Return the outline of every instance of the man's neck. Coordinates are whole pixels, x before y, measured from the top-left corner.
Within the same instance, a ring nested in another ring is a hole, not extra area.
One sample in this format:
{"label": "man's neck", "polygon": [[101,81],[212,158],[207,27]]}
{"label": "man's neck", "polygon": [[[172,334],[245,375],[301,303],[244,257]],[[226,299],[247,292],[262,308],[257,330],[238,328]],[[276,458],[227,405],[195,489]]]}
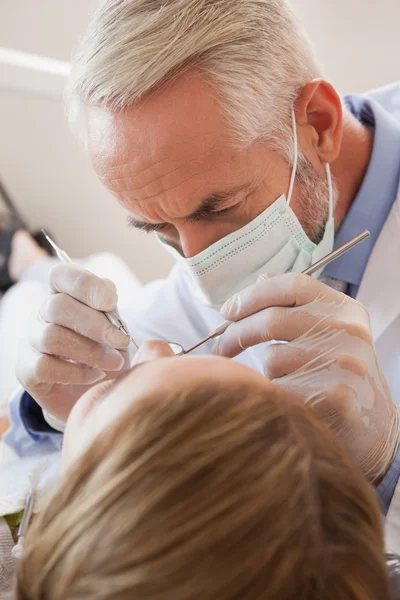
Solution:
{"label": "man's neck", "polygon": [[344,108],[343,136],[341,150],[338,158],[331,166],[331,171],[338,187],[339,195],[335,211],[335,226],[338,228],[349,210],[359,190],[367,170],[372,153],[373,141],[373,130],[363,125],[350,113]]}

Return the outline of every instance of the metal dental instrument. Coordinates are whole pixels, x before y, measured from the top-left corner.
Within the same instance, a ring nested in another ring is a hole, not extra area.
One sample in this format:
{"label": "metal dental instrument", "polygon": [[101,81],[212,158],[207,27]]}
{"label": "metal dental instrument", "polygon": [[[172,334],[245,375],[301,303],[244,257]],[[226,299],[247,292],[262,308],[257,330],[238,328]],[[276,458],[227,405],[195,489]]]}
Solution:
{"label": "metal dental instrument", "polygon": [[[111,311],[106,312],[102,311],[111,324],[118,328],[121,332],[127,336],[137,349],[139,348],[137,344],[128,331],[126,327],[122,321],[117,308],[116,308]],[[46,232],[45,233],[44,229],[41,230],[45,237],[56,253],[58,258],[63,262],[68,264],[72,264],[73,262],[66,252],[60,248],[58,246]]]}
{"label": "metal dental instrument", "polygon": [[[311,275],[324,267],[345,253],[364,240],[369,237],[370,233],[367,229],[347,242],[312,265],[303,271],[303,274]],[[217,337],[223,334],[234,321],[225,321],[222,325],[209,334],[209,335],[187,350],[182,349],[181,354],[188,354],[208,341]],[[178,354],[180,353],[176,352],[174,353]]]}
{"label": "metal dental instrument", "polygon": [[20,523],[19,528],[17,533],[18,539],[21,542],[25,536],[32,516],[35,497],[35,492],[32,486],[30,489],[25,501],[24,512]]}

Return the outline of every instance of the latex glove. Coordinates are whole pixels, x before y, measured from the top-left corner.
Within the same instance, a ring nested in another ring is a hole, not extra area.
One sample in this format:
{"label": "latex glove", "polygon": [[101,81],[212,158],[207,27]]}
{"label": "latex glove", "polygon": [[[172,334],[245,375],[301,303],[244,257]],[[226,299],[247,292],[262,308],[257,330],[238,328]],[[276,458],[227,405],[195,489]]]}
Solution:
{"label": "latex glove", "polygon": [[41,307],[37,320],[33,320],[31,327],[21,344],[17,365],[17,376],[21,384],[44,409],[59,419],[66,420],[72,407],[78,398],[90,387],[102,379],[117,377],[121,370],[130,366],[126,351],[130,340],[107,320],[101,311],[110,311],[116,306],[118,298],[114,284],[108,280],[103,280],[79,266],[67,264],[59,264],[50,271],[49,282],[51,292],[48,299]]}
{"label": "latex glove", "polygon": [[364,473],[371,480],[376,481],[385,474],[392,461],[399,442],[399,408],[393,403],[387,383],[379,365],[370,329],[368,312],[360,303],[301,273],[262,277],[253,285],[232,297],[221,310],[224,318],[235,321],[215,344],[214,353],[231,358],[245,349],[260,343],[281,340],[288,343],[267,345],[265,353],[264,373],[276,383],[299,394],[331,428],[339,439],[356,460]]}

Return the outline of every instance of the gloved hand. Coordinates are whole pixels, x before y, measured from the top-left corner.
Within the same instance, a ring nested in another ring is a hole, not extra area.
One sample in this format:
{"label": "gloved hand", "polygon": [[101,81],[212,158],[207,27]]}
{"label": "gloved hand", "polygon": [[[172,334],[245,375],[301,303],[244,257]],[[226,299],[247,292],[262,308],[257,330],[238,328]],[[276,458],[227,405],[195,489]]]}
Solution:
{"label": "gloved hand", "polygon": [[265,353],[264,373],[276,383],[299,394],[331,428],[370,480],[376,482],[384,475],[391,463],[398,446],[400,431],[399,408],[393,403],[387,383],[379,365],[370,329],[368,312],[360,303],[306,275],[298,274],[262,276],[256,283],[231,298],[221,309],[224,319],[235,321],[217,341],[213,353],[232,358],[245,349],[260,343],[276,340],[287,342],[267,345]]}
{"label": "gloved hand", "polygon": [[66,420],[72,407],[78,398],[91,386],[102,379],[117,377],[122,370],[130,366],[126,350],[129,344],[129,339],[107,320],[101,311],[111,311],[116,305],[118,300],[115,286],[111,281],[102,279],[76,265],[60,264],[52,269],[49,278],[51,293],[39,312],[38,319],[32,323],[32,327],[21,344],[17,366],[17,376],[21,384],[44,409],[59,419]]}

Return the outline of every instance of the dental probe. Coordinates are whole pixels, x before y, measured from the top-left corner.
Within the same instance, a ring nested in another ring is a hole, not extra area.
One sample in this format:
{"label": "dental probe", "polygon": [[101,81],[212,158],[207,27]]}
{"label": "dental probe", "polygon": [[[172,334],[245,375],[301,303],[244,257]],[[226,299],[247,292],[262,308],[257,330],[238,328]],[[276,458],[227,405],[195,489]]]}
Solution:
{"label": "dental probe", "polygon": [[[341,256],[364,240],[369,237],[370,233],[367,229],[353,238],[312,265],[303,271],[302,274],[311,275],[326,266],[340,256]],[[208,341],[217,337],[221,336],[234,321],[225,321],[222,325],[209,334],[209,335],[187,350],[182,353],[188,354]]]}
{"label": "dental probe", "polygon": [[[137,344],[128,331],[121,319],[117,307],[111,311],[102,311],[111,324],[118,328],[121,332],[127,336],[137,349],[139,348]],[[55,251],[59,259],[63,262],[69,264],[73,264],[73,262],[66,252],[60,248],[58,246],[46,232],[42,228],[42,232],[49,243]]]}

